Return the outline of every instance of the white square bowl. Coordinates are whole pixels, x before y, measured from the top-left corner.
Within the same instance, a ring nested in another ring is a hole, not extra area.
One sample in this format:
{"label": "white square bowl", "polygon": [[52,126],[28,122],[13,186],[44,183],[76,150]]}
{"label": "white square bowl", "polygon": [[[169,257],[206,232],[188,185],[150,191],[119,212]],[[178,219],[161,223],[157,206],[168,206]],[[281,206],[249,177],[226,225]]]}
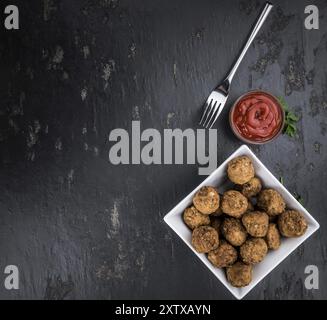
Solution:
{"label": "white square bowl", "polygon": [[[270,172],[246,145],[242,145],[228,158],[208,177],[194,190],[187,196],[164,217],[164,220],[178,235],[198,257],[237,299],[241,299],[281,262],[303,242],[319,229],[319,224],[307,211],[292,195]],[[262,262],[254,266],[253,271],[253,277],[251,282],[248,286],[241,288],[237,288],[230,285],[226,278],[224,270],[215,267],[210,263],[205,254],[200,254],[195,251],[191,243],[191,237],[192,233],[183,221],[182,215],[184,210],[192,204],[192,199],[197,190],[204,186],[218,186],[220,192],[225,190],[231,185],[228,181],[226,172],[228,163],[231,159],[242,155],[246,155],[252,160],[256,174],[262,181],[265,188],[274,188],[282,195],[285,200],[287,207],[300,211],[305,217],[308,223],[308,227],[306,232],[303,236],[295,238],[283,238],[279,249],[275,251],[270,251]]]}

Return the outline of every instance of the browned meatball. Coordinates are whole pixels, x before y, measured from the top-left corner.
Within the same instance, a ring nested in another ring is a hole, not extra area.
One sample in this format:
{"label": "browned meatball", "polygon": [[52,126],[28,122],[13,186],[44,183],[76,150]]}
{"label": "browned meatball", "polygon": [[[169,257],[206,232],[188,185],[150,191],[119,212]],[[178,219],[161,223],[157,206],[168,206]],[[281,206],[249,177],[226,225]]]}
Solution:
{"label": "browned meatball", "polygon": [[239,220],[235,218],[225,218],[223,222],[222,223],[221,230],[223,235],[228,242],[234,246],[238,246],[242,245],[245,241],[247,237],[247,234],[245,229]]}
{"label": "browned meatball", "polygon": [[282,235],[286,237],[297,237],[301,236],[306,232],[307,228],[307,222],[304,217],[301,213],[295,210],[287,210],[281,214],[278,219],[278,224],[279,230]]}
{"label": "browned meatball", "polygon": [[220,229],[222,221],[222,219],[218,217],[213,216],[215,217],[210,217],[210,222],[211,220],[210,224],[212,228],[213,227],[218,233],[218,234],[220,233]]}
{"label": "browned meatball", "polygon": [[184,221],[187,226],[192,229],[204,225],[209,225],[210,223],[210,219],[208,215],[205,215],[201,213],[193,206],[190,207],[185,209],[183,216]]}
{"label": "browned meatball", "polygon": [[255,196],[261,191],[262,187],[262,185],[260,179],[256,177],[253,177],[246,183],[241,186],[241,192],[245,197],[250,198]]}
{"label": "browned meatball", "polygon": [[260,238],[251,238],[246,241],[240,248],[240,255],[243,261],[244,262],[250,264],[255,264],[260,262],[263,260],[267,253],[268,249],[267,245],[264,239]]}
{"label": "browned meatball", "polygon": [[219,245],[217,249],[213,250],[208,253],[208,258],[211,263],[216,267],[220,268],[229,266],[233,264],[237,259],[237,252],[235,248],[227,242],[223,240],[221,240]]}
{"label": "browned meatball", "polygon": [[208,252],[217,248],[219,244],[219,237],[217,231],[213,228],[209,226],[201,226],[194,229],[192,235],[192,244],[196,251],[200,253],[208,253]]}
{"label": "browned meatball", "polygon": [[242,217],[242,222],[245,228],[250,235],[254,237],[264,237],[268,231],[269,219],[268,215],[264,212],[260,211],[252,211],[254,212],[249,212],[245,213]]}
{"label": "browned meatball", "polygon": [[235,287],[242,287],[246,286],[251,282],[252,278],[252,266],[244,263],[240,261],[237,262],[231,266],[226,268],[227,280]]}
{"label": "browned meatball", "polygon": [[230,216],[237,218],[241,217],[243,213],[245,213],[248,207],[248,202],[247,198],[243,196],[240,192],[233,190],[229,190],[224,193],[222,199],[221,207],[223,212]]}
{"label": "browned meatball", "polygon": [[205,214],[209,214],[213,213],[219,208],[220,198],[218,193],[216,189],[212,187],[208,186],[207,186],[200,188],[200,189],[195,195],[193,199],[193,203],[196,208],[202,213]]}
{"label": "browned meatball", "polygon": [[227,171],[229,179],[233,182],[241,185],[247,183],[250,179],[254,177],[254,168],[252,163],[250,159],[246,156],[242,156],[232,159],[228,164],[228,166]]}
{"label": "browned meatball", "polygon": [[265,239],[269,249],[275,250],[279,248],[280,246],[281,241],[280,238],[280,234],[276,224],[274,223],[270,223],[268,227],[268,230]]}
{"label": "browned meatball", "polygon": [[257,204],[259,208],[266,212],[269,216],[273,216],[281,214],[285,209],[285,202],[281,195],[275,190],[273,189],[265,189],[260,192],[258,198]]}

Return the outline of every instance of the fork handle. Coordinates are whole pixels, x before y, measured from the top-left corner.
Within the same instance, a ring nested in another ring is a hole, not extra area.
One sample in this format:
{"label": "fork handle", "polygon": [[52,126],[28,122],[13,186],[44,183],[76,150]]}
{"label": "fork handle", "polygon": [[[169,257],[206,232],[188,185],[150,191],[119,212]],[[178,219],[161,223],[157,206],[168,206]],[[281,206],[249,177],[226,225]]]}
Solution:
{"label": "fork handle", "polygon": [[265,21],[273,6],[271,3],[267,2],[260,15],[255,25],[252,30],[252,31],[237,60],[226,78],[224,82],[228,82],[227,86],[229,86],[233,78],[235,73],[252,42]]}

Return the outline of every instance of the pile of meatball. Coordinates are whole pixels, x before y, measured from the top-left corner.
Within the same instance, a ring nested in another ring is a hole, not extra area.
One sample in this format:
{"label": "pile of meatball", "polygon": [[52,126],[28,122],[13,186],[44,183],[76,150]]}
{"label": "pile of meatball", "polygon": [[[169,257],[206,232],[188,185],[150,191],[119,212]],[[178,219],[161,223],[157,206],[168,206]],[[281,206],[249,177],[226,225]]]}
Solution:
{"label": "pile of meatball", "polygon": [[193,199],[193,205],[184,210],[183,216],[184,222],[192,231],[192,244],[195,250],[200,253],[206,253],[210,262],[217,268],[225,268],[228,281],[235,287],[245,287],[252,281],[252,267],[263,260],[269,250],[277,250],[281,244],[281,237],[298,237],[304,234],[307,228],[307,222],[300,212],[287,208],[283,197],[275,190],[270,188],[266,189],[262,188],[262,182],[255,174],[253,164],[247,156],[241,156],[229,161],[227,172],[229,178],[235,185],[233,190],[229,190],[220,195],[216,187],[206,186],[198,190]]}

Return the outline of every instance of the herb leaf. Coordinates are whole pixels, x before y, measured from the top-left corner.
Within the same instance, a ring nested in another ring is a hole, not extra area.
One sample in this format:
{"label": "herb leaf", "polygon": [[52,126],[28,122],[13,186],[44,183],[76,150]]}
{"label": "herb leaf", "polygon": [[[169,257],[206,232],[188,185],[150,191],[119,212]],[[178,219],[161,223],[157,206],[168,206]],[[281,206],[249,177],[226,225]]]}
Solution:
{"label": "herb leaf", "polygon": [[297,116],[293,113],[288,111],[287,118],[287,119],[295,122],[299,121],[299,117]]}
{"label": "herb leaf", "polygon": [[299,120],[299,118],[294,112],[290,110],[288,105],[284,98],[285,97],[278,97],[279,102],[283,109],[284,109],[285,115],[285,123],[284,127],[283,132],[292,138],[296,136],[297,134],[297,129],[296,124]]}
{"label": "herb leaf", "polygon": [[304,204],[304,200],[301,195],[295,192],[294,195],[297,201],[303,206]]}

